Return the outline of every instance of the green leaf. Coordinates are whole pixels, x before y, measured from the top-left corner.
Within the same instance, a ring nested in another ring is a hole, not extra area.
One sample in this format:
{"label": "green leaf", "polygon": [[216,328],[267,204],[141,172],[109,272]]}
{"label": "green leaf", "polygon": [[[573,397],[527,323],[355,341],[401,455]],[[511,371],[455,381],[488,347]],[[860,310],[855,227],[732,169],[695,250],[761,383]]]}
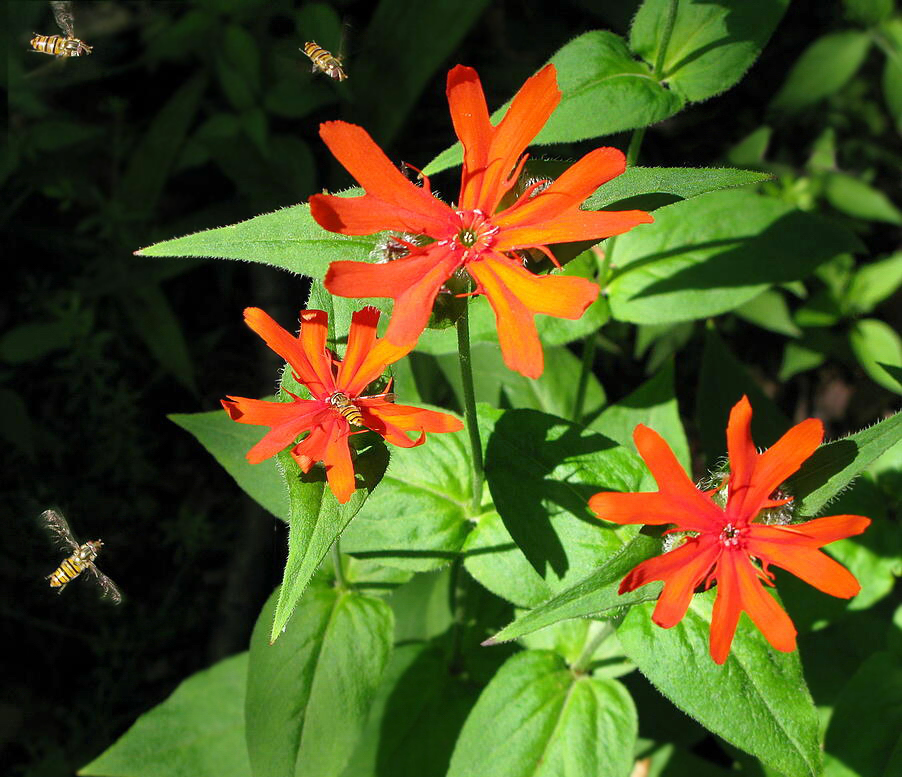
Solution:
{"label": "green leaf", "polygon": [[806,343],[788,342],[785,347],[778,375],[780,381],[786,382],[799,373],[814,369],[823,364],[827,357],[823,351]]}
{"label": "green leaf", "polygon": [[657,194],[669,195],[667,204],[677,199],[688,199],[714,190],[734,188],[764,182],[773,177],[766,173],[730,168],[679,168],[629,167],[626,171],[602,186],[584,202],[583,208],[589,210],[626,208],[624,200],[631,200],[628,208],[652,209],[643,207],[642,202],[635,202],[634,198]]}
{"label": "green leaf", "polygon": [[[533,142],[537,144],[565,143],[612,134],[656,123],[678,112],[683,106],[683,100],[651,78],[650,68],[634,59],[625,41],[611,32],[597,30],[585,33],[570,41],[553,55],[550,61],[556,66],[558,85],[563,95],[558,107]],[[459,142],[440,154],[423,170],[428,176],[461,163],[462,154]],[[496,124],[507,111],[510,101],[492,114],[492,121]]]}
{"label": "green leaf", "polygon": [[824,195],[832,206],[851,217],[894,224],[902,224],[902,213],[884,193],[854,176],[837,172],[829,172],[825,178]]}
{"label": "green leaf", "polygon": [[277,518],[287,520],[289,515],[288,500],[285,483],[274,458],[255,465],[250,464],[246,458],[247,451],[261,439],[268,430],[264,428],[236,423],[222,410],[190,414],[171,414],[166,417],[194,436],[216,459],[246,493]]}
{"label": "green leaf", "polygon": [[[600,297],[576,320],[571,320],[542,315],[536,316],[535,321],[540,340],[546,346],[560,345],[571,342],[599,329],[609,318],[608,304]],[[485,296],[479,296],[469,304],[469,328],[471,345],[482,343],[491,343],[497,347],[497,324],[495,315]],[[440,330],[428,328],[420,337],[416,349],[421,352],[435,354],[456,354],[458,349],[456,327],[448,327]],[[592,251],[585,251],[565,265],[562,271],[555,271],[555,275],[575,276],[595,281],[597,272],[597,261]]]}
{"label": "green leaf", "polygon": [[618,595],[618,587],[624,576],[641,562],[661,552],[661,541],[642,535],[638,535],[621,550],[576,584],[561,591],[533,609],[526,612],[491,638],[492,643],[509,641],[567,619],[594,616],[614,616],[623,608],[632,604],[656,599],[660,589],[659,585],[647,586],[639,591]]}
{"label": "green leaf", "polygon": [[278,453],[278,461],[284,475],[289,497],[289,530],[288,557],[271,630],[270,641],[275,642],[291,616],[311,578],[322,560],[332,545],[366,501],[369,495],[382,478],[388,463],[388,454],[384,445],[378,444],[357,455],[354,464],[358,487],[347,503],[339,504],[329,488],[323,468],[316,467],[304,475],[287,450]]}
{"label": "green leaf", "polygon": [[605,409],[598,418],[589,424],[589,428],[606,436],[630,450],[634,450],[633,433],[640,423],[652,428],[665,439],[681,464],[688,472],[692,471],[688,441],[680,417],[678,405],[674,391],[674,362],[670,359],[659,372],[626,397]]}
{"label": "green leaf", "polygon": [[815,777],[820,774],[821,764],[817,715],[806,686],[798,654],[774,651],[746,616],[741,617],[729,656],[721,667],[710,658],[708,642],[711,612],[715,591],[695,596],[687,613],[676,626],[664,630],[651,621],[654,603],[633,606],[618,630],[621,645],[643,674],[678,707],[714,733],[755,756],[787,777]]}
{"label": "green leaf", "polygon": [[74,334],[68,321],[61,320],[49,322],[28,322],[11,327],[0,338],[0,359],[10,364],[21,364],[40,359],[56,350],[65,349],[71,346]]}
{"label": "green leaf", "polygon": [[865,265],[858,269],[853,278],[844,301],[853,312],[860,313],[869,313],[880,303],[890,297],[902,284],[902,250],[885,259]]}
{"label": "green leaf", "polygon": [[790,70],[784,83],[771,102],[771,109],[792,112],[811,106],[842,88],[855,74],[863,63],[871,44],[871,38],[868,33],[855,30],[845,30],[824,35],[808,46]]}
{"label": "green leaf", "polygon": [[147,283],[136,288],[125,296],[122,307],[133,326],[134,330],[145,343],[153,355],[164,368],[192,392],[197,393],[193,361],[181,325],[166,296],[157,284]]}
{"label": "green leaf", "polygon": [[141,716],[115,744],[93,761],[79,770],[78,774],[100,777],[250,777],[251,772],[244,740],[244,705],[248,658],[247,652],[222,660],[210,668],[197,673],[182,682],[169,698]]}
{"label": "green leaf", "polygon": [[[772,0],[750,4],[744,0],[719,0],[705,3],[679,2],[672,34],[667,47],[663,63],[663,80],[678,94],[688,101],[696,102],[720,93],[736,84],[757,58],[788,7],[790,0]],[[653,65],[658,59],[663,41],[664,25],[670,0],[645,0],[636,15],[630,33],[630,44],[633,50]]]}
{"label": "green leaf", "polygon": [[893,13],[894,7],[894,0],[843,0],[843,5],[847,16],[853,20],[866,26],[874,25],[885,19]]}
{"label": "green leaf", "polygon": [[646,471],[641,459],[609,439],[558,418],[532,410],[512,410],[501,413],[479,405],[480,433],[486,444],[485,464],[486,480],[497,511],[480,514],[464,546],[466,569],[489,590],[520,607],[532,607],[583,578],[585,574],[617,553],[636,532],[634,527],[605,527],[588,509],[589,497],[604,490],[637,491]]}
{"label": "green leaf", "polygon": [[469,445],[465,431],[430,435],[425,445],[414,448],[393,448],[389,465],[380,485],[342,537],[342,550],[366,558],[372,558],[383,564],[413,571],[428,571],[446,565],[457,556],[470,529],[469,506],[472,492]]}
{"label": "green leaf", "polygon": [[871,775],[875,777],[892,777],[902,765],[902,672],[898,658],[887,652],[880,652],[871,656],[845,685],[837,701],[826,736],[827,752],[845,767],[830,772],[838,777],[852,777],[856,775]]}
{"label": "green leaf", "polygon": [[[358,261],[367,257],[374,248],[377,236],[346,236],[324,230],[312,218],[307,203],[285,208],[232,225],[203,231],[155,244],[134,253],[141,256],[173,256],[235,259],[265,264],[323,280],[330,262],[342,260]],[[360,190],[352,190],[344,195],[357,196]]]}
{"label": "green leaf", "polygon": [[696,414],[700,427],[702,445],[710,464],[726,452],[726,429],[730,411],[743,395],[747,395],[753,409],[752,424],[752,436],[757,446],[766,447],[774,443],[790,427],[790,422],[762,390],[743,366],[727,348],[714,326],[707,328],[699,386],[696,397]]}
{"label": "green leaf", "polygon": [[426,643],[399,645],[394,651],[358,746],[342,777],[445,777],[455,742],[467,716],[476,701],[478,688],[470,678],[462,677],[448,665],[446,655],[440,647]]}
{"label": "green leaf", "polygon": [[358,46],[366,58],[353,61],[348,82],[353,85],[356,110],[370,134],[382,143],[389,141],[401,127],[426,85],[433,81],[437,69],[445,64],[469,30],[476,24],[488,4],[487,0],[433,0],[427,3],[410,3],[406,0],[381,0],[376,6]]}
{"label": "green leaf", "polygon": [[[562,417],[569,417],[573,410],[577,387],[574,377],[579,374],[581,362],[568,348],[560,346],[544,348],[545,368],[539,379],[529,379],[505,366],[498,344],[483,343],[471,347],[471,360],[474,377],[476,401],[494,405],[535,409]],[[459,404],[464,404],[458,354],[445,354],[437,358],[438,365],[454,390]],[[600,411],[605,402],[604,390],[594,375],[590,374],[588,379],[583,418],[592,417]]]}
{"label": "green leaf", "polygon": [[439,571],[417,574],[407,583],[394,590],[388,601],[395,614],[395,643],[419,641],[424,642],[439,636],[454,625],[454,615],[451,606],[454,595],[451,588],[453,567],[448,566]]}
{"label": "green leaf", "polygon": [[764,329],[791,337],[797,337],[801,335],[801,330],[794,322],[783,292],[774,289],[769,289],[735,309],[734,313],[741,318]]}
{"label": "green leaf", "polygon": [[801,503],[801,514],[815,516],[835,496],[848,486],[857,476],[884,453],[899,445],[902,435],[902,413],[898,413],[870,427],[844,438],[823,445],[803,464],[798,473],[790,480],[792,492]]}
{"label": "green leaf", "polygon": [[887,108],[895,123],[896,131],[902,134],[902,19],[894,19],[884,24],[884,29],[893,31],[890,36],[896,40],[894,53],[887,56],[882,77],[882,89]]}
{"label": "green leaf", "polygon": [[130,161],[123,174],[115,201],[124,215],[131,219],[147,218],[153,210],[169,176],[170,171],[188,131],[191,126],[206,84],[205,77],[198,76],[185,82],[172,96],[166,104],[157,114],[147,132],[129,156]]}
{"label": "green leaf", "polygon": [[772,127],[764,125],[754,130],[731,148],[727,153],[727,161],[738,166],[760,166],[764,159],[772,136]]}
{"label": "green leaf", "polygon": [[614,261],[617,269],[609,288],[612,316],[619,320],[640,323],[666,323],[716,315],[737,307],[754,298],[771,285],[802,279],[825,261],[843,252],[860,250],[860,242],[842,226],[794,209],[778,200],[743,191],[717,191],[658,209],[654,224],[641,225],[617,239]]}
{"label": "green leaf", "polygon": [[886,389],[902,394],[902,385],[887,368],[902,368],[902,340],[894,329],[886,323],[877,319],[863,319],[855,322],[849,333],[849,344],[859,363],[871,378]]}
{"label": "green leaf", "polygon": [[448,777],[589,777],[627,777],[632,769],[637,727],[635,706],[627,690],[615,680],[601,679],[572,673],[561,657],[549,651],[527,651],[512,656],[502,667],[480,696],[464,727],[452,757]]}
{"label": "green leaf", "polygon": [[391,609],[383,600],[316,583],[307,590],[283,636],[272,646],[268,637],[276,606],[275,593],[261,611],[252,637],[247,678],[247,747],[254,776],[282,775],[286,777],[334,777],[341,773],[351,756],[366,721],[392,649],[394,624]]}

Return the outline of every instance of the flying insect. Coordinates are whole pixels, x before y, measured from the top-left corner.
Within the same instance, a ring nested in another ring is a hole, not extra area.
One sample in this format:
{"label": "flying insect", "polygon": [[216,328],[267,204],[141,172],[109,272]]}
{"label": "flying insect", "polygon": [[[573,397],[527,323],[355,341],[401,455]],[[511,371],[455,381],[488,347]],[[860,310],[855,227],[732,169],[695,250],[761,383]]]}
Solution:
{"label": "flying insect", "polygon": [[119,604],[122,599],[121,593],[113,581],[99,570],[94,563],[103,545],[102,540],[97,540],[80,543],[74,537],[68,523],[62,514],[53,510],[46,510],[40,516],[41,520],[61,549],[69,551],[70,555],[62,561],[58,568],[47,577],[50,586],[57,589],[60,594],[66,586],[83,573],[87,579],[93,580],[100,588],[102,597],[108,599],[115,604]]}
{"label": "flying insect", "polygon": [[66,0],[49,2],[57,24],[64,34],[47,36],[37,34],[31,39],[30,44],[33,50],[42,53],[57,57],[75,57],[92,54],[93,47],[74,36],[74,17],[71,1]]}

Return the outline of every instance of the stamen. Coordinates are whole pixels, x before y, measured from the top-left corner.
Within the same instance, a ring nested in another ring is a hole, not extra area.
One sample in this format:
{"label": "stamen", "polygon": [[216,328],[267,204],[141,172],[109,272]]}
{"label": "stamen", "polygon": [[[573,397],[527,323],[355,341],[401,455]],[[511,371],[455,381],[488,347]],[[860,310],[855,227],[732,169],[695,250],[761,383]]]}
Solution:
{"label": "stamen", "polygon": [[737,548],[740,546],[742,530],[736,527],[732,523],[728,523],[722,530],[719,537],[721,544],[728,548]]}

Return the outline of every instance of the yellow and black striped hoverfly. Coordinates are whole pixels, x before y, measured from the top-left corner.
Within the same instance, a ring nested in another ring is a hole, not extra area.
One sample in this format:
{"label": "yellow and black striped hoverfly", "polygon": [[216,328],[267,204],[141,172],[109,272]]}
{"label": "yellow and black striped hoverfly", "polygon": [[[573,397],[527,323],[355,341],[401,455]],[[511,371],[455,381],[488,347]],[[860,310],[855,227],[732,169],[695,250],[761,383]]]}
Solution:
{"label": "yellow and black striped hoverfly", "polygon": [[100,540],[89,541],[81,544],[74,538],[68,523],[62,514],[53,510],[46,510],[41,515],[41,520],[61,549],[70,551],[71,555],[64,559],[56,570],[47,577],[52,588],[57,588],[59,593],[73,580],[84,572],[87,578],[91,579],[100,587],[102,597],[108,599],[115,604],[119,604],[123,598],[116,584],[98,569],[94,562],[103,544]]}
{"label": "yellow and black striped hoverfly", "polygon": [[64,34],[47,36],[36,34],[29,43],[34,51],[58,57],[75,57],[92,54],[93,47],[74,36],[74,18],[71,2],[67,1],[58,2],[53,0],[50,4],[57,24]]}
{"label": "yellow and black striped hoverfly", "polygon": [[[362,413],[352,399],[342,392],[334,392],[329,399],[329,402],[334,409],[348,421],[349,425],[360,428],[366,427]],[[384,398],[388,402],[395,402],[396,396],[393,392],[387,391],[378,394],[361,397],[361,399],[369,399]],[[385,388],[389,388],[391,384],[391,379],[389,379],[389,384]]]}
{"label": "yellow and black striped hoverfly", "polygon": [[321,47],[316,42],[310,41],[305,43],[302,51],[306,54],[313,64],[312,72],[321,72],[333,79],[340,82],[348,78],[342,67],[342,59],[332,54],[327,50]]}

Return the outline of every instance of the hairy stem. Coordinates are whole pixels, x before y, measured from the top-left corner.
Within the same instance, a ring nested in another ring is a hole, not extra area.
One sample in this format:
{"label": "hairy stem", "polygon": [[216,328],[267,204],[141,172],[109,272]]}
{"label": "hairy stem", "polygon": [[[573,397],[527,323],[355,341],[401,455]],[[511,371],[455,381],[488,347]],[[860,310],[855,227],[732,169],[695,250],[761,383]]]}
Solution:
{"label": "hairy stem", "polygon": [[653,77],[660,78],[663,74],[664,63],[667,51],[674,27],[677,12],[677,8],[679,0],[670,0],[666,12],[663,33],[660,47],[658,51],[654,66]]}
{"label": "hairy stem", "polygon": [[481,506],[484,475],[484,468],[481,445],[477,421],[469,336],[468,313],[468,304],[457,322],[458,350],[463,392],[465,421],[469,438],[471,450],[472,474],[472,497],[471,508],[474,515],[479,513]]}
{"label": "hairy stem", "polygon": [[609,637],[613,634],[615,629],[612,623],[607,621],[602,623],[593,622],[590,628],[598,627],[596,632],[585,646],[580,656],[571,668],[574,672],[579,673],[585,672],[591,663],[592,657],[600,645]]}
{"label": "hairy stem", "polygon": [[337,536],[331,548],[331,553],[337,586],[341,589],[348,589],[348,583],[344,575],[342,563],[342,558],[340,548],[340,538]]}

